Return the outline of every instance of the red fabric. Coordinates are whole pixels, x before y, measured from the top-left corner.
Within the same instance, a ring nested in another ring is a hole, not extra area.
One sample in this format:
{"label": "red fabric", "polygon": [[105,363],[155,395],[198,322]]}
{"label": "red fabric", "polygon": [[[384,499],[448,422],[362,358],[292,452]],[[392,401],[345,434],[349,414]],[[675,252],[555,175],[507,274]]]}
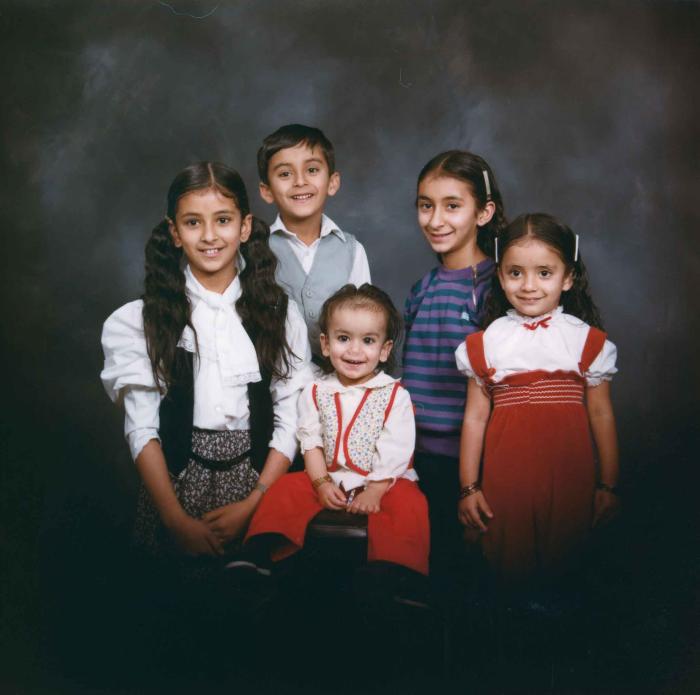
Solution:
{"label": "red fabric", "polygon": [[484,332],[481,331],[467,336],[466,341],[466,349],[469,361],[475,374],[484,381],[488,381],[491,376],[495,373],[495,369],[489,369],[485,357],[483,343],[483,338]]}
{"label": "red fabric", "polygon": [[579,366],[581,373],[585,373],[602,349],[606,339],[606,333],[594,327],[590,327],[583,350]]}
{"label": "red fabric", "polygon": [[398,390],[401,386],[399,382],[396,382],[393,387],[389,402],[385,410],[384,417],[384,423],[386,423],[387,418],[388,418],[394,403],[396,395]]}
{"label": "red fabric", "polygon": [[[401,478],[382,498],[380,512],[368,516],[368,561],[386,561],[403,565],[423,574],[428,574],[429,532],[427,501],[415,483]],[[289,544],[282,544],[274,559],[281,559],[303,547],[308,524],[322,508],[306,472],[284,474],[265,494],[252,519],[244,541],[259,534],[272,533],[281,535],[288,540]]]}
{"label": "red fabric", "polygon": [[[366,402],[371,392],[370,389],[366,389],[364,394],[351,419],[343,438],[343,449],[345,460],[345,465],[355,472],[363,476],[367,476],[369,471],[355,466],[351,459],[348,447],[349,438],[355,422]],[[336,412],[341,413],[340,395],[336,392],[335,397]],[[340,437],[341,423],[339,414],[339,419],[338,440]],[[333,463],[337,468],[337,453]]]}
{"label": "red fabric", "polygon": [[[587,413],[583,400],[584,380],[574,372],[551,372],[538,371],[516,375],[493,387],[494,406],[485,437],[482,484],[483,493],[494,514],[482,539],[487,560],[502,581],[511,584],[528,577],[554,573],[565,568],[587,537],[591,525],[595,480],[595,466]],[[599,337],[594,334],[583,353],[581,362],[592,361],[602,345]],[[474,334],[470,360],[483,348],[483,334]]]}

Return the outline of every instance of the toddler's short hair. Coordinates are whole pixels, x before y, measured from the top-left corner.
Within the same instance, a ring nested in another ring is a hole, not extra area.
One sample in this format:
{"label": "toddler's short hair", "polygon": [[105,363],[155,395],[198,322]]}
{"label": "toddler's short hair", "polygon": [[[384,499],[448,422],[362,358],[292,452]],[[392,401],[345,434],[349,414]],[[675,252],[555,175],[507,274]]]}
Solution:
{"label": "toddler's short hair", "polygon": [[[341,288],[327,299],[322,306],[319,322],[320,332],[328,336],[328,330],[333,312],[341,307],[360,308],[383,313],[386,321],[386,340],[392,341],[394,345],[387,360],[382,366],[383,370],[391,374],[396,365],[394,356],[397,352],[398,344],[402,334],[402,320],[396,308],[388,294],[379,288],[367,282],[358,287],[353,284],[347,284]],[[324,358],[321,367],[326,373],[332,372],[333,368],[328,359]]]}

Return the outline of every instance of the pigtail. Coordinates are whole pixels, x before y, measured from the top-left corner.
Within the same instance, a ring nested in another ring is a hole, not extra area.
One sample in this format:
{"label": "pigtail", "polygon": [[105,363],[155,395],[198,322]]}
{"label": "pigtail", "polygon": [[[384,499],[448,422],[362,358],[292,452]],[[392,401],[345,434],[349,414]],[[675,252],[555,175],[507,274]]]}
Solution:
{"label": "pigtail", "polygon": [[484,317],[481,328],[485,329],[497,319],[505,315],[508,310],[512,308],[505,295],[502,288],[498,277],[498,273],[494,273],[491,282],[491,289],[487,296],[484,312]]}
{"label": "pigtail", "polygon": [[[492,218],[482,227],[478,228],[476,236],[476,245],[490,258],[494,258],[496,254],[495,243],[496,238],[505,228],[508,223],[500,192],[494,178],[492,178],[493,183],[491,185],[493,191],[490,199],[496,207]],[[489,169],[489,177],[493,177]],[[485,206],[488,199],[486,199]]]}
{"label": "pigtail", "polygon": [[253,217],[252,230],[249,239],[239,247],[246,266],[240,274],[242,293],[236,304],[236,308],[246,329],[254,342],[259,363],[262,371],[278,378],[288,377],[290,371],[289,348],[286,338],[285,324],[288,306],[288,297],[275,281],[275,272],[278,260],[269,247],[269,226],[259,218]]}
{"label": "pigtail", "polygon": [[177,344],[186,325],[190,325],[190,305],[185,290],[185,277],[181,268],[182,250],[175,246],[170,233],[168,219],[164,218],[153,230],[145,249],[145,291],[142,297],[144,329],[148,354],[156,383],[168,387],[173,384],[177,368],[176,364],[178,357]]}
{"label": "pigtail", "polygon": [[561,300],[564,312],[577,317],[591,326],[601,329],[603,328],[602,321],[599,311],[592,298],[589,288],[589,283],[586,269],[579,253],[578,259],[573,263],[573,283],[572,288],[562,293]]}

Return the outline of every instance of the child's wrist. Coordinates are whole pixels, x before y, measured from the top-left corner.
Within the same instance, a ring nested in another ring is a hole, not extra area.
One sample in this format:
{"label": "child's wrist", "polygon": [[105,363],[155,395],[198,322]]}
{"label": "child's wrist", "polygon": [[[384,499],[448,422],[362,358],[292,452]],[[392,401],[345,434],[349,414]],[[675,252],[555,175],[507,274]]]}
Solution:
{"label": "child's wrist", "polygon": [[481,492],[481,488],[480,483],[477,481],[466,485],[461,488],[459,494],[459,499],[461,500],[465,498],[475,494]]}
{"label": "child's wrist", "polygon": [[317,490],[326,483],[332,483],[333,481],[330,475],[327,472],[325,475],[312,479],[311,483],[313,488]]}

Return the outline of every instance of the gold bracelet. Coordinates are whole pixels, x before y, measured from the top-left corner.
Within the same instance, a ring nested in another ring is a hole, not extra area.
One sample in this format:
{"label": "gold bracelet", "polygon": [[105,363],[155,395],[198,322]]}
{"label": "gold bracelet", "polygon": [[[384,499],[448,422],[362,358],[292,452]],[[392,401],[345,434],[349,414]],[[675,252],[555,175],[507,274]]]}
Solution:
{"label": "gold bracelet", "polygon": [[317,478],[312,481],[312,485],[314,489],[317,489],[325,483],[328,482],[333,483],[331,476],[329,474],[325,474],[325,475]]}
{"label": "gold bracelet", "polygon": [[480,483],[475,482],[465,486],[460,490],[459,497],[460,500],[477,493],[481,491]]}

